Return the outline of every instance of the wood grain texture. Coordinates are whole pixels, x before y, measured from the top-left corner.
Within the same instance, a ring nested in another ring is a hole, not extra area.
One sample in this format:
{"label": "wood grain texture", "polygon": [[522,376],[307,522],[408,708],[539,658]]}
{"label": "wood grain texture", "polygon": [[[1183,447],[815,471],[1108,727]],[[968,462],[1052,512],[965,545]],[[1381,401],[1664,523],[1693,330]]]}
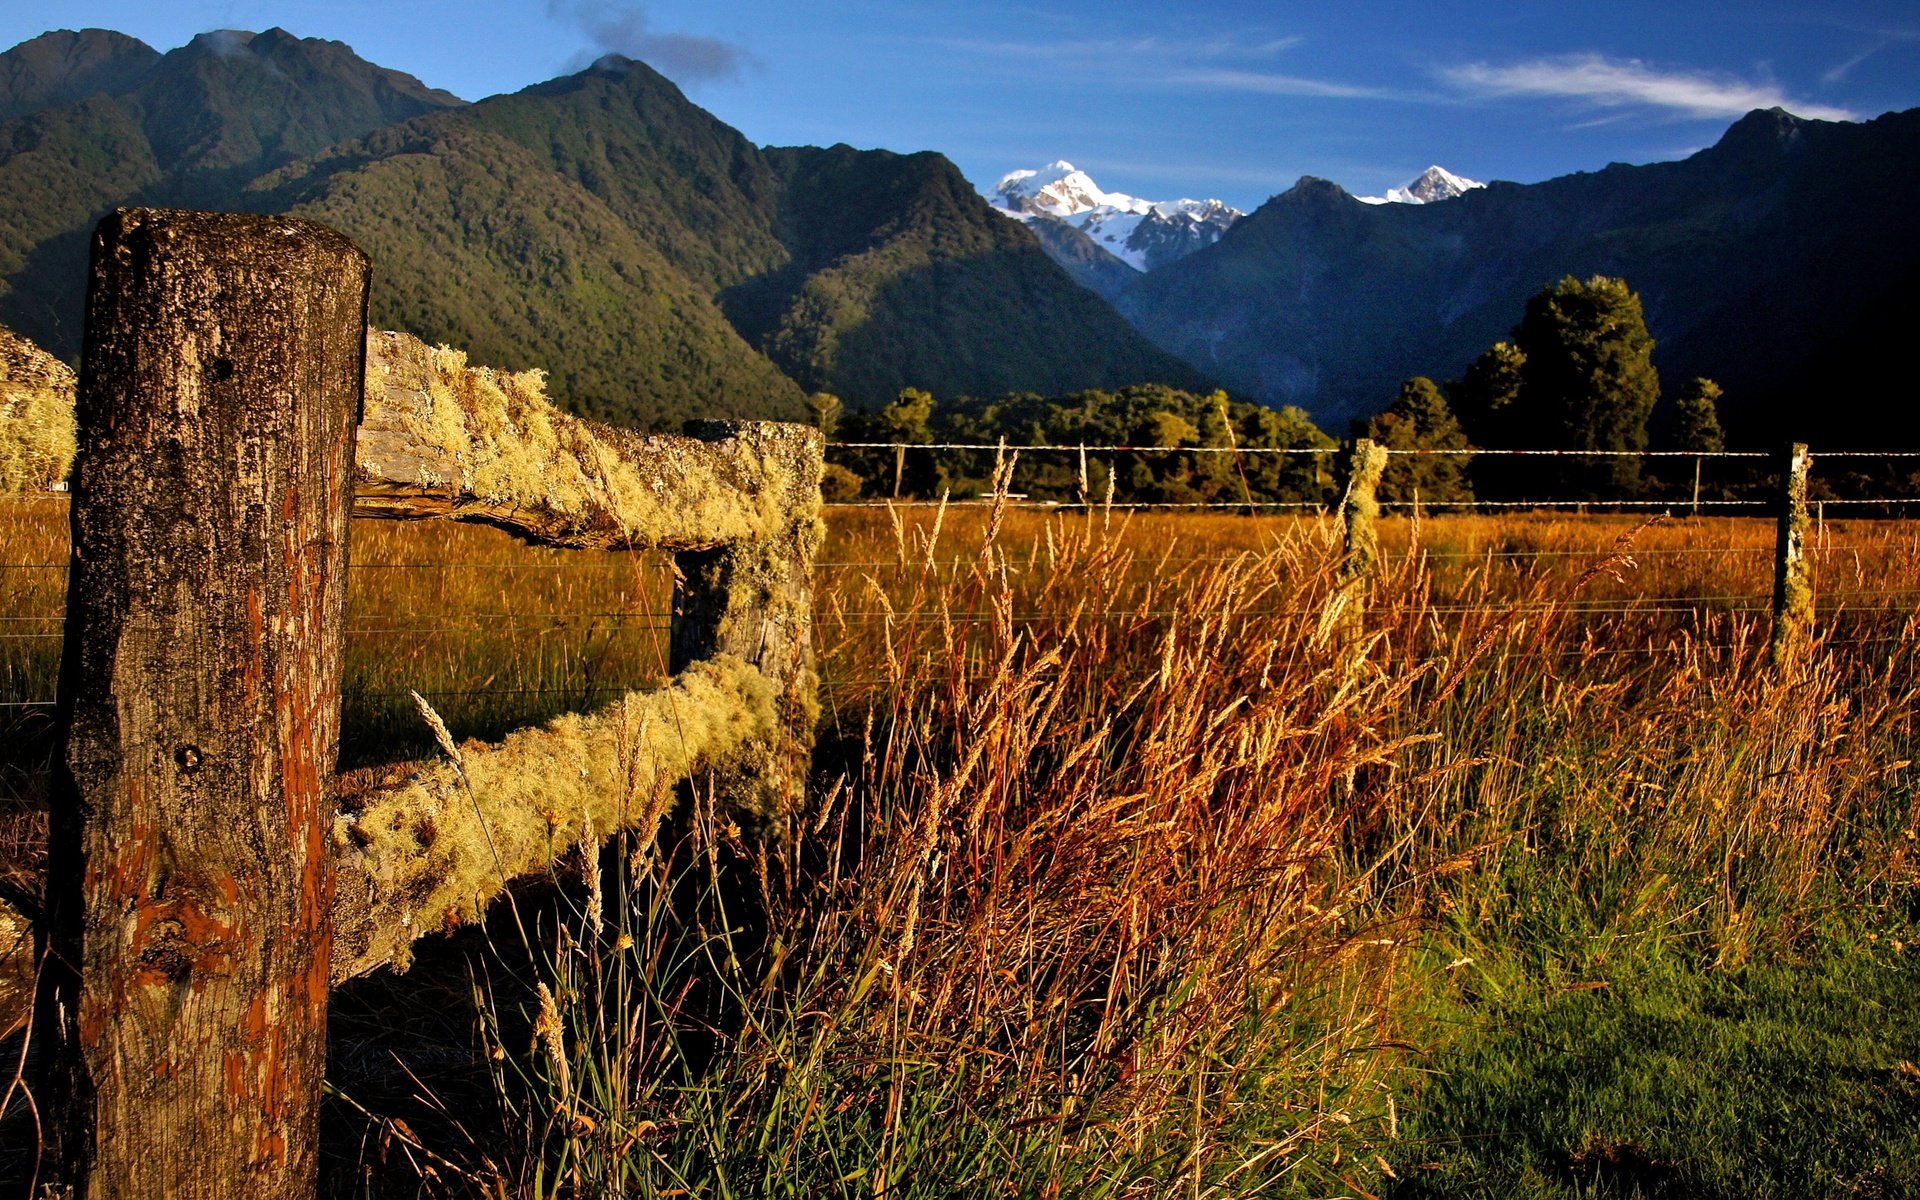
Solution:
{"label": "wood grain texture", "polygon": [[53,1136],[62,1183],[89,1197],[310,1197],[315,1184],[318,1110],[324,1073],[334,855],[332,831],[354,424],[360,406],[369,262],[348,240],[315,224],[271,217],[129,209],[108,216],[95,233],[79,404],[81,450],[74,482],[72,571],[59,701],[69,730],[53,816],[50,938],[56,963],[40,999],[69,1063]]}

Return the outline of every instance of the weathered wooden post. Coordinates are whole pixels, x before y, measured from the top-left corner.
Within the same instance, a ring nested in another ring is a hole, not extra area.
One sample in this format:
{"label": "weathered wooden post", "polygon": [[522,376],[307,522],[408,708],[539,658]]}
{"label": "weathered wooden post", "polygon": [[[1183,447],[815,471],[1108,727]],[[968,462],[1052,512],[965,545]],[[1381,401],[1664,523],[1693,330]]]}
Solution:
{"label": "weathered wooden post", "polygon": [[691,421],[686,434],[713,443],[737,438],[764,465],[760,475],[776,489],[764,502],[791,518],[772,537],[676,553],[676,591],[671,638],[670,671],[681,672],[693,661],[730,653],[758,667],[775,687],[779,730],[774,738],[739,755],[720,772],[717,785],[735,809],[763,817],[800,810],[818,714],[812,643],[812,561],[823,532],[817,515],[823,444],[818,431],[805,426],[767,422]]}
{"label": "weathered wooden post", "polygon": [[1803,661],[1811,641],[1814,614],[1811,578],[1804,551],[1808,522],[1807,498],[1810,457],[1806,443],[1794,443],[1788,448],[1783,465],[1777,535],[1770,665],[1780,671]]}
{"label": "weathered wooden post", "polygon": [[1368,438],[1357,439],[1350,458],[1343,507],[1345,553],[1338,573],[1335,600],[1335,635],[1341,648],[1345,670],[1349,676],[1359,668],[1364,644],[1367,592],[1376,570],[1379,552],[1375,522],[1380,512],[1375,493],[1388,460],[1387,449]]}
{"label": "weathered wooden post", "polygon": [[313,223],[274,217],[125,208],[95,230],[79,396],[80,451],[74,485],[72,570],[59,698],[68,733],[51,825],[48,954],[36,1015],[52,1063],[40,1090],[56,1191],[102,1198],[311,1197],[315,1184],[329,976],[335,770],[354,429],[361,400],[369,260],[345,238]]}

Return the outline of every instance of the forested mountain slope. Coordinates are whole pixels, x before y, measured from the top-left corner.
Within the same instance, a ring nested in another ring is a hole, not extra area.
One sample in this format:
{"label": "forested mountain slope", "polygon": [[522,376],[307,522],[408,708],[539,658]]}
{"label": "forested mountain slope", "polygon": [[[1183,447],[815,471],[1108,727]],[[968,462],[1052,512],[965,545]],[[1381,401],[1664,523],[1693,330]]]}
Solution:
{"label": "forested mountain slope", "polygon": [[689,415],[802,417],[804,389],[833,389],[854,405],[880,405],[908,385],[954,394],[1204,381],[1129,328],[1106,302],[1074,286],[1025,231],[1004,226],[943,157],[846,149],[761,151],[643,64],[612,56],[579,73],[469,105],[357,58],[344,46],[272,32],[210,34],[165,55],[105,31],[47,35],[0,55],[0,214],[0,318],[66,358],[76,355],[87,240],[94,221],[117,204],[148,204],[293,212],[340,227],[375,255],[374,322],[470,349],[482,362],[548,369],[555,398],[582,412],[635,426],[672,427]]}
{"label": "forested mountain slope", "polygon": [[1234,225],[1218,244],[1142,278],[1122,301],[1134,323],[1163,346],[1233,387],[1271,402],[1299,403],[1325,420],[1378,411],[1407,376],[1456,377],[1476,354],[1504,336],[1527,297],[1565,274],[1622,276],[1642,295],[1662,372],[1671,380],[1705,374],[1723,383],[1734,430],[1749,438],[1770,438],[1818,423],[1825,440],[1875,435],[1889,416],[1920,436],[1920,423],[1873,398],[1867,382],[1906,361],[1898,333],[1920,315],[1920,225],[1911,212],[1920,188],[1920,109],[1857,124],[1809,121],[1772,109],[1744,117],[1714,146],[1678,162],[1608,168],[1527,185],[1500,183],[1427,205],[1366,205],[1326,181],[1307,179]]}

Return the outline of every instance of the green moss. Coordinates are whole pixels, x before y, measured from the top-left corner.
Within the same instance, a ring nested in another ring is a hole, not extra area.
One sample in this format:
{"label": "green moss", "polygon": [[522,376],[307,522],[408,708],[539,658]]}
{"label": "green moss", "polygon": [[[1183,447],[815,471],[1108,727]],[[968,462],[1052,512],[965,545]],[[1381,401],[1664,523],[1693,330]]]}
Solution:
{"label": "green moss", "polygon": [[26,339],[0,327],[0,492],[16,492],[46,488],[67,478],[76,450],[76,431],[74,413],[76,378],[71,369]]}
{"label": "green moss", "polygon": [[777,728],[775,688],[758,669],[731,655],[694,663],[665,690],[629,695],[591,715],[567,714],[538,729],[518,731],[494,746],[470,741],[440,761],[410,765],[402,782],[346,796],[334,837],[343,854],[336,917],[335,982],[390,963],[405,968],[417,937],[474,920],[515,878],[544,871],[570,847],[594,845],[617,830],[632,829],[651,835],[671,804],[674,785],[700,768],[723,767],[744,750],[768,742]]}
{"label": "green moss", "polygon": [[446,515],[491,521],[558,545],[668,547],[713,545],[771,537],[817,508],[817,433],[797,426],[790,435],[706,439],[633,434],[569,416],[546,400],[541,371],[506,372],[468,365],[465,353],[444,347],[430,348],[404,333],[369,335],[367,409],[358,444],[362,515],[425,515],[397,499],[386,504],[377,497],[384,484],[436,493],[445,500]]}

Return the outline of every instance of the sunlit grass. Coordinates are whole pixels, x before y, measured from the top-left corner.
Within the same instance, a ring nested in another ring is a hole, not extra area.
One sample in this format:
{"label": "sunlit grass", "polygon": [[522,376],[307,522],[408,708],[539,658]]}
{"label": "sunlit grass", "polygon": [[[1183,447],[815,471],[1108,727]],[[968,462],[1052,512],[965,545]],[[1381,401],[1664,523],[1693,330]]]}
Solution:
{"label": "sunlit grass", "polygon": [[[1349,674],[1327,618],[1340,531],[1324,519],[923,510],[836,512],[815,578],[824,714],[809,809],[755,842],[694,797],[657,846],[582,864],[557,901],[530,901],[471,975],[487,1091],[428,1132],[359,1116],[389,1166],[338,1188],[530,1195],[1591,1195],[1644,1153],[1649,1193],[1738,1195],[1777,1163],[1778,1130],[1827,1122],[1836,1154],[1860,1153],[1872,1122],[1911,1121],[1900,1030],[1860,1030],[1913,969],[1916,873],[1914,753],[1920,525],[1826,521],[1810,542],[1823,637],[1806,669],[1783,680],[1766,667],[1772,523],[1523,514],[1386,521],[1362,671]],[[431,752],[396,693],[427,691],[460,735],[487,735],[661,676],[666,571],[633,557],[527,550],[486,529],[357,524],[346,720],[356,762]],[[1800,1175],[1808,1186],[1920,1187],[1920,1150],[1900,1125],[1871,1163]],[[8,563],[60,561],[64,511],[1,508]],[[57,631],[61,576],[44,568],[0,573],[8,613]],[[58,639],[6,642],[6,701],[35,699],[52,683]],[[1685,1082],[1665,1100],[1636,1090],[1635,1074]]]}

